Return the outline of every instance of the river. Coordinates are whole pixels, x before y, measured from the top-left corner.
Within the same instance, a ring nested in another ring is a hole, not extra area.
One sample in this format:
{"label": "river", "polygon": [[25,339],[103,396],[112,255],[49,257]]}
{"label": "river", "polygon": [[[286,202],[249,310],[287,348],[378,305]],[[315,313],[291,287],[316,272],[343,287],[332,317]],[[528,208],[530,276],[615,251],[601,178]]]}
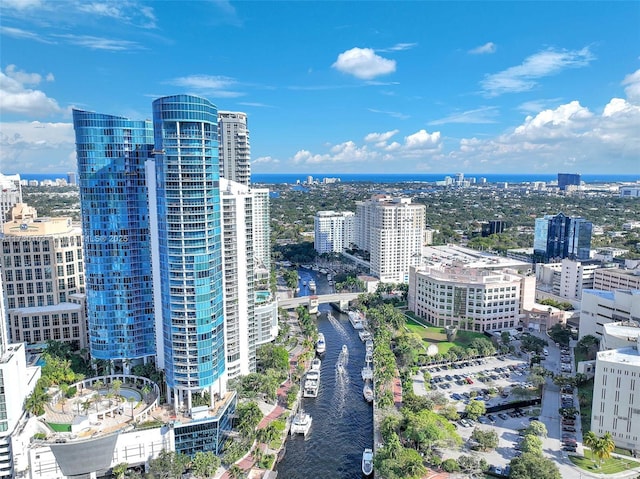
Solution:
{"label": "river", "polygon": [[[364,400],[362,392],[363,384],[360,371],[364,365],[365,350],[364,345],[344,314],[340,314],[328,304],[321,304],[318,316],[318,330],[325,335],[327,350],[322,357],[320,389],[317,398],[302,398],[302,406],[313,418],[311,430],[304,439],[303,435],[289,436],[286,442],[286,455],[276,468],[279,479],[362,479],[361,461],[364,448],[373,446],[373,428],[372,405]],[[301,283],[313,278],[317,285],[317,295],[332,292],[325,276],[302,268],[299,273]],[[334,367],[344,343],[349,349],[349,358],[345,373],[339,375]],[[301,284],[300,295],[309,294]],[[328,312],[332,313],[333,318],[328,317]]]}

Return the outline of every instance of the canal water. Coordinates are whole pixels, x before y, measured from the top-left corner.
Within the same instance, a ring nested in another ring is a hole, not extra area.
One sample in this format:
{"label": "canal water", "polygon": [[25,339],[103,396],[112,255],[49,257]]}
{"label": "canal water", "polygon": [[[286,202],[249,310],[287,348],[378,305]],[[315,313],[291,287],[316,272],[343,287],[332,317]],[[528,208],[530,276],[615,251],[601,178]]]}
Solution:
{"label": "canal water", "polygon": [[[278,479],[362,479],[361,463],[363,448],[373,447],[373,428],[372,405],[364,400],[362,392],[363,384],[360,371],[364,365],[365,347],[345,314],[341,314],[328,304],[321,304],[317,322],[319,331],[325,335],[327,350],[322,356],[320,388],[317,398],[302,398],[302,406],[313,418],[311,429],[306,438],[301,435],[289,436],[286,442],[286,455],[277,466]],[[299,272],[301,283],[313,277],[317,285],[317,294],[325,294],[331,291],[325,276],[302,268]],[[336,363],[344,344],[349,350],[347,366],[342,374],[336,372]],[[300,295],[310,294],[301,287]],[[334,318],[328,316],[329,311]]]}

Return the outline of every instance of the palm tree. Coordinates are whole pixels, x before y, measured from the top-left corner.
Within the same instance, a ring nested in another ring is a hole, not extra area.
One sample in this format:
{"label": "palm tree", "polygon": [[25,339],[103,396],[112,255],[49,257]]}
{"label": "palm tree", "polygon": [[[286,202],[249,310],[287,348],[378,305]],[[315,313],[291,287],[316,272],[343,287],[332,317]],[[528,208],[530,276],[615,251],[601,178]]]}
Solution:
{"label": "palm tree", "polygon": [[27,411],[36,416],[39,416],[45,413],[44,407],[47,403],[49,399],[48,395],[42,387],[36,386],[32,394],[27,397],[25,403],[25,407]]}
{"label": "palm tree", "polygon": [[598,440],[599,439],[597,435],[592,431],[588,431],[583,437],[583,441],[584,445],[590,448],[591,452],[592,460],[594,460],[594,446]]}
{"label": "palm tree", "polygon": [[603,437],[598,439],[598,443],[597,448],[594,448],[594,452],[595,452],[598,458],[600,463],[600,468],[603,459],[607,459],[611,457],[611,452],[613,452],[615,448],[615,443],[612,438],[611,434],[607,432]]}

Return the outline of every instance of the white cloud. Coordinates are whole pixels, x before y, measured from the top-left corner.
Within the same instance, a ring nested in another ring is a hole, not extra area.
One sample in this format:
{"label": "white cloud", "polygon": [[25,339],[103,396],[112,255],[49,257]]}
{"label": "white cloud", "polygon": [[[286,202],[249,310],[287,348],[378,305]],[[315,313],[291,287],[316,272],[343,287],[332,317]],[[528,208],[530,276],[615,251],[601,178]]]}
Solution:
{"label": "white cloud", "polygon": [[439,148],[440,140],[440,132],[436,132],[429,134],[426,130],[422,129],[411,135],[405,137],[405,148],[408,150],[430,150]]}
{"label": "white cloud", "polygon": [[376,143],[381,142],[385,142],[399,132],[396,128],[395,130],[389,131],[382,133],[370,133],[365,136],[364,141],[367,142],[374,142]]}
{"label": "white cloud", "polygon": [[631,101],[640,103],[640,69],[633,73],[626,76],[621,85],[626,85],[625,92],[629,100]]}
{"label": "white cloud", "polygon": [[468,51],[470,52],[467,53],[474,54],[488,54],[495,53],[497,49],[497,46],[492,42],[487,42],[486,44],[482,45]]}
{"label": "white cloud", "polygon": [[166,82],[168,84],[185,88],[190,89],[200,94],[209,95],[217,97],[231,98],[236,97],[243,96],[244,93],[232,90],[239,84],[236,80],[232,78],[224,76],[202,75],[190,75],[173,79]]}
{"label": "white cloud", "polygon": [[376,54],[374,50],[369,48],[359,48],[355,47],[340,54],[332,67],[342,72],[355,76],[356,78],[368,80],[378,76],[393,73],[396,69],[396,64],[395,60],[386,59]]}
{"label": "white cloud", "polygon": [[380,52],[384,52],[403,51],[411,49],[417,46],[419,44],[415,43],[398,43],[393,46],[388,48],[380,49],[376,49],[376,51]]}
{"label": "white cloud", "polygon": [[6,122],[0,123],[0,163],[4,165],[19,165],[21,170],[36,172],[46,171],[61,172],[75,170],[75,136],[72,123],[47,123],[34,121],[32,122]]}
{"label": "white cloud", "polygon": [[477,109],[456,113],[450,115],[441,119],[435,120],[428,123],[431,125],[439,125],[451,123],[480,124],[487,124],[496,123],[496,118],[499,112],[497,107],[483,107]]}
{"label": "white cloud", "polygon": [[281,161],[270,156],[263,156],[265,157],[260,157],[255,159],[250,163],[253,165],[278,165]]}
{"label": "white cloud", "polygon": [[63,34],[52,36],[66,40],[68,43],[95,50],[120,51],[128,51],[145,49],[145,47],[138,43],[133,41],[107,38],[85,35]]}
{"label": "white cloud", "polygon": [[156,19],[154,11],[151,7],[140,5],[135,2],[129,1],[120,1],[116,2],[94,2],[88,3],[80,2],[75,6],[81,14],[86,14],[114,19],[126,24],[131,24],[138,25],[145,28],[155,28],[156,24]]}
{"label": "white cloud", "polygon": [[38,7],[42,5],[42,0],[3,0],[3,7],[8,8],[12,8],[19,11]]}
{"label": "white cloud", "polygon": [[389,111],[385,111],[369,108],[368,110],[374,113],[379,113],[384,114],[390,116],[394,118],[403,119],[409,119],[411,115],[407,115],[400,112]]}
{"label": "white cloud", "polygon": [[494,74],[487,75],[481,84],[486,95],[492,97],[507,93],[529,91],[535,87],[538,79],[555,74],[566,68],[577,68],[587,66],[595,58],[587,46],[580,50],[569,51],[565,50],[560,51],[549,49],[530,56],[520,65],[512,67]]}
{"label": "white cloud", "polygon": [[[8,65],[4,73],[0,71],[0,112],[13,113],[30,116],[44,116],[63,112],[63,110],[54,99],[50,98],[42,91],[35,89],[27,88],[27,86],[37,86],[42,80],[41,75],[36,73],[28,73],[23,71],[17,70],[15,65]],[[48,81],[53,79],[53,75],[49,73],[46,77]]]}
{"label": "white cloud", "polygon": [[0,34],[15,38],[21,39],[25,39],[37,41],[43,43],[53,43],[45,38],[35,33],[18,28],[9,27],[5,26],[0,26]]}

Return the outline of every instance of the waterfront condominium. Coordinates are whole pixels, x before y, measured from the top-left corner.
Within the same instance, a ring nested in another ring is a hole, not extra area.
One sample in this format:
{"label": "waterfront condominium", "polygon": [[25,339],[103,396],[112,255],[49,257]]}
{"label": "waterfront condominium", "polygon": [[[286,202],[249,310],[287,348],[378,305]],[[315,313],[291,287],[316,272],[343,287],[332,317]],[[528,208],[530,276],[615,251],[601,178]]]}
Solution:
{"label": "waterfront condominium", "polygon": [[370,272],[384,282],[409,282],[409,268],[419,266],[421,261],[421,251],[425,226],[425,205],[412,203],[410,198],[394,198],[384,195],[375,195],[369,200],[356,203],[356,230],[355,237],[357,246],[370,252]]}
{"label": "waterfront condominium", "polygon": [[355,216],[353,212],[346,211],[342,212],[330,211],[318,211],[314,218],[314,248],[319,254],[328,253],[341,253],[346,249],[350,248],[354,240],[354,228]]}
{"label": "waterfront condominium", "polygon": [[215,396],[224,394],[226,386],[224,378],[225,366],[224,341],[222,244],[218,152],[218,119],[216,106],[204,98],[187,95],[177,95],[159,98],[153,102],[153,117],[155,168],[149,167],[149,171],[155,170],[155,185],[150,184],[149,193],[153,218],[151,224],[154,241],[157,237],[157,251],[154,244],[154,275],[158,275],[155,293],[157,325],[157,358],[159,367],[164,369],[167,388],[167,399],[177,410],[192,410],[192,395],[208,393],[210,405]]}
{"label": "waterfront condominium", "polygon": [[245,185],[250,185],[251,176],[250,163],[250,150],[249,131],[247,128],[247,114],[242,112],[218,111],[218,118],[219,146],[219,165],[220,177]]}
{"label": "waterfront condominium", "polygon": [[152,127],[150,121],[134,121],[126,118],[73,109],[73,121],[75,130],[82,226],[90,351],[94,359],[107,361],[111,368],[128,372],[133,364],[152,358],[155,354],[153,287],[150,257],[149,212],[145,173],[145,162],[150,159],[153,146]]}
{"label": "waterfront condominium", "polygon": [[534,257],[537,262],[548,262],[553,259],[559,260],[565,258],[584,260],[589,259],[592,233],[592,223],[580,217],[571,217],[560,213],[556,215],[546,215],[542,218],[537,218],[535,222],[534,243]]}

